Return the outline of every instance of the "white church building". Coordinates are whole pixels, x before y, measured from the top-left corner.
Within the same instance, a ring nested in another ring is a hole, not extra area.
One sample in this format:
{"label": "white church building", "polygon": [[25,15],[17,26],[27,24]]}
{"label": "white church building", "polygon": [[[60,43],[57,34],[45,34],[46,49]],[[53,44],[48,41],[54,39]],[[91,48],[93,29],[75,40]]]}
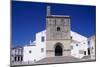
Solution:
{"label": "white church building", "polygon": [[[23,51],[23,56],[24,54],[23,58],[23,61],[28,62],[28,61],[32,62],[30,61],[34,62],[38,61],[46,57],[46,30],[43,30],[43,31],[36,33],[36,40],[32,42],[29,43],[31,44],[24,46]],[[81,57],[88,56],[88,52],[87,49],[89,48],[88,43],[88,38],[81,35],[73,31],[70,31],[71,35],[71,40],[72,38],[70,46],[71,48],[71,56],[81,59],[83,58]],[[94,42],[92,38],[92,42],[90,39],[91,42],[89,43],[93,43],[91,45],[93,49],[94,47],[94,49],[90,51],[94,51],[91,53],[93,59],[95,59],[95,40]]]}
{"label": "white church building", "polygon": [[93,58],[91,59],[95,59],[95,36],[93,36],[89,38],[86,37],[78,33],[71,30],[70,21],[70,16],[58,15],[51,15],[50,8],[48,5],[47,9],[46,24],[46,29],[37,33],[36,34],[35,41],[30,41],[30,44],[27,45],[23,47],[23,62],[36,62],[46,57],[50,57],[63,56],[72,56],[76,58],[82,59],[85,56],[89,56]]}

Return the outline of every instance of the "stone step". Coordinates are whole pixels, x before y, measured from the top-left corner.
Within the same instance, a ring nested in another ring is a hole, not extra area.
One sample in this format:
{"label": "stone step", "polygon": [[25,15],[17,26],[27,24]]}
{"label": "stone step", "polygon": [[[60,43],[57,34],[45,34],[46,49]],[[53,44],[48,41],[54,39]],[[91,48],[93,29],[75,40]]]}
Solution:
{"label": "stone step", "polygon": [[80,59],[70,56],[57,56],[53,57],[47,57],[41,60],[36,62],[37,64],[41,64],[52,63],[58,63],[71,62],[80,61]]}

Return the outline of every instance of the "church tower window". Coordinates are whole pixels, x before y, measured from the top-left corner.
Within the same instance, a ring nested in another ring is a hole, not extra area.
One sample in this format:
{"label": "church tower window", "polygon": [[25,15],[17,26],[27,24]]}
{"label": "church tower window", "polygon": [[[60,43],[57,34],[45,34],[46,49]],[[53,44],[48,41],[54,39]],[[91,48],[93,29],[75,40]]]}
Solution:
{"label": "church tower window", "polygon": [[60,31],[60,27],[57,27],[57,31]]}

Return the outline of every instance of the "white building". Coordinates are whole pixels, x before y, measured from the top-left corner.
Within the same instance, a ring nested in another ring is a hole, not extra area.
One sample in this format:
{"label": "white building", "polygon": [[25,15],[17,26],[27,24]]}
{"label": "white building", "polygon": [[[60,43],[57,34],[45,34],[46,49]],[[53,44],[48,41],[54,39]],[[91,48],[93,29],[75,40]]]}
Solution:
{"label": "white building", "polygon": [[23,60],[23,48],[21,47],[15,47],[17,48],[12,48],[11,51],[11,61],[14,62],[22,62]]}

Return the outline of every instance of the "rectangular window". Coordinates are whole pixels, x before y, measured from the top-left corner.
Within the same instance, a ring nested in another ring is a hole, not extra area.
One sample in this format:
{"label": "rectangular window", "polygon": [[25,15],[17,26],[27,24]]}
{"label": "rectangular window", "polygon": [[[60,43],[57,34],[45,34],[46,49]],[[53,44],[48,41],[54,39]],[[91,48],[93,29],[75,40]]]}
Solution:
{"label": "rectangular window", "polygon": [[84,51],[84,55],[86,55],[86,51]]}
{"label": "rectangular window", "polygon": [[88,45],[90,45],[90,41],[88,41]]}
{"label": "rectangular window", "polygon": [[88,55],[90,55],[90,48],[88,48]]}
{"label": "rectangular window", "polygon": [[44,52],[44,48],[41,48],[41,52]]}
{"label": "rectangular window", "polygon": [[72,35],[71,38],[72,40]]}
{"label": "rectangular window", "polygon": [[44,42],[44,36],[41,37],[41,42]]}

